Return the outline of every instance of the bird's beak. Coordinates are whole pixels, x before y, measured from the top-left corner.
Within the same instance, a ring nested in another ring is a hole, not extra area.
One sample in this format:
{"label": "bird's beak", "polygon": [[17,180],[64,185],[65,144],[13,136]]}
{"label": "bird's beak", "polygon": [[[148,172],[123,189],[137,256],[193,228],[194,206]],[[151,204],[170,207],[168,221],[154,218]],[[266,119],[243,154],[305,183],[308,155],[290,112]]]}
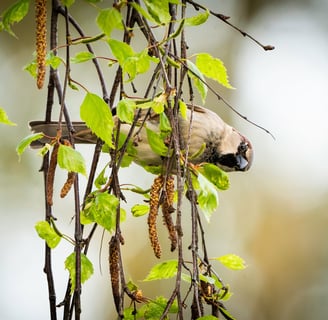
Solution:
{"label": "bird's beak", "polygon": [[249,162],[245,159],[243,155],[239,154],[237,154],[236,157],[237,166],[236,167],[237,171],[244,171],[248,170],[248,168]]}

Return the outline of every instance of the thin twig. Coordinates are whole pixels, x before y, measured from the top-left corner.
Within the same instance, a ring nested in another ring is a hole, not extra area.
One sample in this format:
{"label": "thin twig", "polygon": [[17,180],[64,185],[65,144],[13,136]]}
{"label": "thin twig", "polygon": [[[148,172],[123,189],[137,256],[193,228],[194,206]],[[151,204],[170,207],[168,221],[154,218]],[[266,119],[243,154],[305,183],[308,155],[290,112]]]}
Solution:
{"label": "thin twig", "polygon": [[270,50],[274,50],[275,47],[271,45],[264,45],[252,36],[238,27],[228,21],[229,17],[225,15],[218,13],[216,13],[202,5],[191,0],[187,0],[187,2],[193,5],[197,10],[200,8],[207,11],[207,10],[214,16],[218,18],[225,23],[240,33],[242,36],[247,37],[253,41],[258,45],[264,49],[266,51]]}

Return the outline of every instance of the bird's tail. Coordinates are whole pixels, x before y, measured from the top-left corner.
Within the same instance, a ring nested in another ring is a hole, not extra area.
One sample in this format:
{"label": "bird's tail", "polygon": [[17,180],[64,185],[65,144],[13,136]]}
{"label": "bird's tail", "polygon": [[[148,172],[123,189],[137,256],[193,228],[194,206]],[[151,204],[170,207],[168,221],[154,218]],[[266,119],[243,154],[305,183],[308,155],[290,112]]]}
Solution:
{"label": "bird's tail", "polygon": [[[44,137],[39,140],[33,142],[31,145],[32,148],[41,148],[44,144],[48,142],[53,138],[57,136],[58,122],[33,121],[29,123],[30,130],[34,133],[43,133]],[[97,138],[86,125],[84,122],[72,122],[72,126],[71,133],[74,138],[74,142],[77,143],[87,144],[88,143],[94,144],[97,140]],[[62,123],[62,138],[69,138],[69,130],[66,123]]]}

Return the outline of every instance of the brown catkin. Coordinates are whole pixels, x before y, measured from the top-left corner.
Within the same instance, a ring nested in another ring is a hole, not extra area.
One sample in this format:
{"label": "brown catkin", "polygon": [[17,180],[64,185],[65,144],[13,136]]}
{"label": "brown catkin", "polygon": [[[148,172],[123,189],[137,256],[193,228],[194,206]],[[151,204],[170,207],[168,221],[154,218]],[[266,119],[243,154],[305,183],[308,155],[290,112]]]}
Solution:
{"label": "brown catkin", "polygon": [[112,290],[115,306],[118,313],[120,309],[120,290],[119,283],[120,279],[119,272],[119,242],[116,237],[113,236],[110,241],[109,246],[109,265],[111,281]]}
{"label": "brown catkin", "polygon": [[76,175],[76,173],[74,172],[68,172],[67,179],[61,190],[60,195],[61,198],[63,198],[67,195],[71,188],[74,183]]}
{"label": "brown catkin", "polygon": [[52,206],[53,204],[53,193],[54,183],[55,171],[57,164],[57,159],[59,147],[59,143],[57,142],[53,145],[53,149],[51,154],[49,166],[47,175],[46,194],[47,201],[48,205]]}
{"label": "brown catkin", "polygon": [[150,191],[150,208],[148,218],[148,224],[149,236],[152,248],[156,257],[159,258],[161,257],[161,248],[158,237],[157,228],[156,222],[158,213],[160,196],[160,192],[162,188],[163,184],[163,178],[160,174],[160,176],[156,177]]}
{"label": "brown catkin", "polygon": [[40,90],[42,88],[45,80],[46,68],[46,25],[47,15],[46,6],[47,0],[35,0],[35,8],[36,30],[36,42],[37,64],[37,86]]}
{"label": "brown catkin", "polygon": [[169,234],[169,238],[171,242],[171,251],[175,250],[177,246],[177,234],[175,226],[172,218],[172,214],[175,210],[173,206],[174,192],[174,177],[172,176],[168,176],[166,181],[165,188],[165,195],[162,206],[162,211],[164,222],[167,227]]}

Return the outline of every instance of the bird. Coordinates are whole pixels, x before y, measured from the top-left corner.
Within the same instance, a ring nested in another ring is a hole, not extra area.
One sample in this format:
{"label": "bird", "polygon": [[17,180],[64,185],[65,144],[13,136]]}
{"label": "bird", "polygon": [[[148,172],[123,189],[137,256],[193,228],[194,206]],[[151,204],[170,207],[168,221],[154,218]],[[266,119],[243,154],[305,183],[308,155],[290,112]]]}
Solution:
{"label": "bird", "polygon": [[[180,140],[181,144],[181,149],[185,148],[189,140],[189,155],[196,155],[189,160],[193,164],[210,163],[215,165],[226,172],[239,171],[245,171],[249,170],[252,164],[254,154],[252,144],[246,137],[233,127],[223,121],[219,115],[205,107],[187,104],[186,118],[179,115],[178,123],[181,136]],[[133,143],[136,153],[133,160],[135,163],[150,166],[157,166],[162,164],[163,157],[153,151],[148,141],[146,128],[156,132],[160,132],[159,125],[159,115],[152,111],[138,109],[138,119],[132,135]],[[84,122],[73,122],[75,143],[96,143],[97,138],[86,125]],[[54,122],[46,123],[43,121],[32,121],[29,123],[32,133],[43,132],[46,136],[55,137],[57,131],[58,123]],[[125,123],[120,123],[120,131],[127,135],[131,128],[131,124]],[[32,148],[37,148],[42,146],[45,142],[45,138],[32,143]],[[67,130],[65,125],[63,125],[63,136],[67,135]],[[113,123],[118,124],[118,118],[115,114]],[[192,116],[192,124],[189,122]]]}

